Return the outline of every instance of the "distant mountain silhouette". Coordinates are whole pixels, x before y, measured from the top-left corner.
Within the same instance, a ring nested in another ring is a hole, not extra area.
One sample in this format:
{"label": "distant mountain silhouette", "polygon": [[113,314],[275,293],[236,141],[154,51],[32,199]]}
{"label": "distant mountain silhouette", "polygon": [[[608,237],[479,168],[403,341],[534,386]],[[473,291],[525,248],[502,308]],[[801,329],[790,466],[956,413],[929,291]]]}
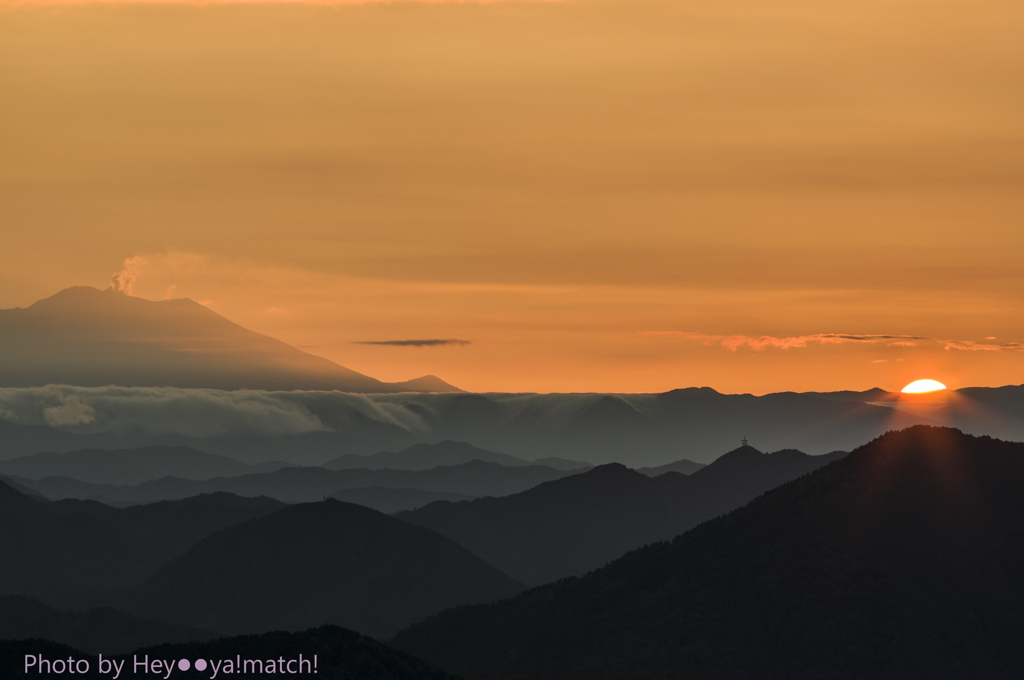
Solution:
{"label": "distant mountain silhouette", "polygon": [[98,608],[85,611],[60,611],[36,600],[21,596],[0,596],[0,640],[44,639],[72,646],[83,651],[108,655],[126,653],[139,647],[156,644],[211,639],[214,635],[206,631],[134,617],[112,608]]}
{"label": "distant mountain silhouette", "polygon": [[[193,663],[198,659],[208,660],[211,665],[203,672],[192,670],[183,672],[175,667],[169,677],[210,678],[214,676],[213,663],[217,663],[218,678],[235,676],[242,671],[233,669],[225,674],[226,660],[260,660],[259,669],[275,677],[280,676],[275,665],[272,673],[267,660],[286,660],[285,677],[289,668],[302,678],[314,677],[318,680],[459,680],[414,657],[397,651],[374,640],[335,626],[324,626],[296,633],[274,632],[257,635],[231,637],[202,642],[157,645],[132,650],[132,654],[115,656],[119,662],[126,661],[118,680],[148,676],[133,673],[134,657],[165,660],[173,663],[185,658]],[[0,678],[32,677],[25,673],[25,655],[40,655],[45,659],[89,658],[90,671],[74,675],[82,680],[112,680],[114,673],[98,673],[97,660],[68,645],[45,640],[0,641]],[[304,661],[316,658],[316,670],[293,663],[287,666],[287,661],[298,661],[301,654]],[[256,667],[248,668],[243,666],[243,670],[258,674]],[[149,674],[153,678],[166,676],[166,670],[163,675]],[[44,672],[40,677],[52,677]]]}
{"label": "distant mountain silhouette", "polygon": [[579,470],[559,470],[537,465],[510,467],[479,461],[472,461],[460,465],[439,467],[420,471],[398,470],[329,470],[319,467],[298,467],[284,468],[273,472],[197,481],[169,477],[133,486],[123,486],[90,484],[67,478],[46,478],[39,480],[15,479],[19,484],[35,490],[52,499],[72,498],[97,499],[112,503],[146,503],[162,500],[185,498],[199,494],[223,491],[247,497],[266,496],[290,503],[312,502],[345,490],[379,487],[395,489],[412,489],[430,492],[463,494],[472,497],[506,495],[524,490],[546,481],[576,474]]}
{"label": "distant mountain silhouette", "polygon": [[528,461],[516,457],[479,448],[465,442],[447,440],[437,443],[424,443],[411,446],[397,452],[383,452],[371,455],[348,454],[324,463],[323,467],[334,470],[353,469],[425,470],[441,466],[457,465],[476,460],[494,463],[510,467],[534,465],[542,465],[560,470],[582,470],[592,467],[586,463],[551,457],[538,461]]}
{"label": "distant mountain silhouette", "polygon": [[365,393],[459,391],[433,375],[402,383],[384,383],[232,323],[201,304],[188,299],[149,301],[109,289],[104,291],[89,287],[72,287],[23,309],[0,310],[0,384],[13,388],[61,384],[84,386],[170,386],[191,388],[293,390],[334,390]]}
{"label": "distant mountain silhouette", "polygon": [[241,498],[227,494],[217,494],[158,504],[119,509],[89,501],[66,500],[55,502],[34,500],[0,481],[0,543],[3,547],[3,558],[0,562],[0,595],[28,595],[54,602],[85,604],[108,601],[117,592],[140,583],[160,566],[209,534],[249,519],[262,516],[283,507],[281,503],[267,498]]}
{"label": "distant mountain silhouette", "polygon": [[388,514],[415,509],[437,501],[452,501],[471,500],[470,496],[458,493],[427,491],[415,489],[401,489],[378,487],[342,489],[331,494],[331,498],[346,502],[364,506]]}
{"label": "distant mountain silhouette", "polygon": [[946,428],[917,427],[883,436],[835,463],[768,493],[743,508],[701,526],[670,542],[642,548],[589,575],[538,588],[498,604],[450,610],[400,633],[391,644],[420,655],[470,680],[660,678],[1024,678],[1024,503],[1024,445],[974,437]]}
{"label": "distant mountain silhouette", "polygon": [[619,464],[608,464],[580,474],[549,482],[515,495],[452,503],[438,502],[398,515],[400,519],[431,528],[459,543],[512,576],[531,586],[594,570],[626,552],[652,542],[670,539],[706,520],[741,506],[765,491],[829,463],[838,456],[811,456],[790,450],[766,455],[750,447],[743,447],[726,454],[689,477],[675,472],[652,478]]}
{"label": "distant mountain silhouette", "polygon": [[645,467],[637,468],[637,472],[639,472],[650,477],[655,477],[668,472],[676,472],[688,475],[693,473],[705,466],[706,464],[692,461],[688,459],[682,459],[665,465],[654,467]]}
{"label": "distant mountain silhouette", "polygon": [[295,630],[332,622],[377,637],[386,636],[433,613],[456,605],[495,601],[523,590],[521,585],[446,537],[361,506],[328,499],[322,502],[292,506],[210,536],[161,569],[130,597],[129,610],[139,615],[231,634],[283,629]]}
{"label": "distant mountain silhouette", "polygon": [[154,446],[146,448],[114,450],[91,449],[62,453],[43,452],[0,462],[0,473],[22,478],[37,479],[48,477],[65,477],[97,484],[132,485],[169,476],[188,479],[206,479],[276,470],[293,464],[277,461],[253,465],[230,458],[182,447]]}

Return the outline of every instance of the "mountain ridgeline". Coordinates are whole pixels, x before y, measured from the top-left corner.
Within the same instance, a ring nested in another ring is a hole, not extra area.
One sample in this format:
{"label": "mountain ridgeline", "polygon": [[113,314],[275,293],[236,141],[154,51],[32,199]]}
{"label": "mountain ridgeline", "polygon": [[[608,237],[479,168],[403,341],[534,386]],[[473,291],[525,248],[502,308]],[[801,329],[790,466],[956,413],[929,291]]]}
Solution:
{"label": "mountain ridgeline", "polygon": [[540,465],[566,471],[587,469],[593,466],[587,463],[555,457],[550,457],[529,461],[510,455],[491,451],[477,447],[465,442],[447,440],[436,443],[425,443],[417,444],[396,452],[382,452],[371,455],[347,454],[324,463],[323,467],[334,470],[361,469],[427,470],[435,467],[459,465],[473,461],[489,462],[509,467]]}
{"label": "mountain ridgeline", "polygon": [[655,477],[668,472],[677,472],[688,475],[693,473],[705,466],[706,464],[694,462],[688,459],[683,459],[663,465],[652,467],[641,467],[636,470],[650,477]]}
{"label": "mountain ridgeline", "polygon": [[186,498],[199,494],[225,492],[248,497],[265,496],[289,503],[313,502],[329,496],[344,498],[356,490],[378,488],[392,490],[391,501],[403,490],[414,490],[420,493],[410,494],[399,504],[408,509],[417,505],[417,499],[429,502],[437,497],[424,497],[423,494],[457,494],[471,497],[507,495],[528,489],[540,483],[579,473],[580,469],[560,470],[540,465],[524,465],[508,467],[496,463],[474,460],[458,465],[437,467],[426,470],[357,469],[329,470],[319,467],[286,467],[272,472],[248,474],[204,480],[195,480],[166,477],[136,485],[91,484],[66,477],[49,477],[37,480],[18,478],[14,481],[53,499],[95,499],[114,504],[143,503]]}
{"label": "mountain ridgeline", "polygon": [[0,474],[37,480],[49,477],[64,477],[94,484],[135,485],[169,476],[197,480],[273,471],[294,465],[276,460],[256,465],[249,464],[227,457],[183,447],[153,446],[133,449],[114,450],[90,449],[63,453],[43,452],[0,462]]}
{"label": "mountain ridgeline", "polygon": [[641,548],[588,575],[540,587],[498,604],[449,610],[401,632],[391,644],[471,680],[716,678],[1017,678],[1024,675],[1024,514],[1024,446],[943,428],[917,427],[884,435],[830,465],[769,492],[740,509],[699,526],[672,541]]}

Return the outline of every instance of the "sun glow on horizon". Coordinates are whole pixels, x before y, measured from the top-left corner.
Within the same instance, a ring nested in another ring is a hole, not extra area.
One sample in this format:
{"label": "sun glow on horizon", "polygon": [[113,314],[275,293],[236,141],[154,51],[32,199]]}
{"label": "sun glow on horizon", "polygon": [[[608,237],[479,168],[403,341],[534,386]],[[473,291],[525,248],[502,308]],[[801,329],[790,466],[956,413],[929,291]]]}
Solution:
{"label": "sun glow on horizon", "polygon": [[945,385],[934,380],[924,379],[912,382],[902,389],[901,393],[912,394],[919,394],[939,391],[947,389]]}

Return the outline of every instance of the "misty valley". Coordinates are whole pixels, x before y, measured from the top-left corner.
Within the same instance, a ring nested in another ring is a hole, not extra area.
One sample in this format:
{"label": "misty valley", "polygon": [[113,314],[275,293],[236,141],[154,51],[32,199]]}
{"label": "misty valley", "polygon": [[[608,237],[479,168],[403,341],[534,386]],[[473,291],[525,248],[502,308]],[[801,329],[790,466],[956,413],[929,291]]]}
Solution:
{"label": "misty valley", "polygon": [[[275,658],[318,658],[317,678],[492,678],[833,677],[964,677],[982,668],[986,677],[1015,677],[1024,666],[1017,635],[1024,623],[1024,446],[921,424],[883,435],[852,451],[812,456],[793,449],[764,453],[745,443],[703,464],[687,460],[635,470],[619,463],[593,465],[564,459],[532,463],[456,441],[419,444],[397,452],[311,467],[282,463],[262,472],[218,455],[165,446],[107,451],[92,449],[14,457],[0,463],[0,585],[0,657],[5,677],[50,676],[54,657],[85,660],[77,674],[92,678],[135,658],[169,659],[165,677],[211,677],[214,659],[246,657],[278,674]],[[241,672],[217,661],[221,676]]]}

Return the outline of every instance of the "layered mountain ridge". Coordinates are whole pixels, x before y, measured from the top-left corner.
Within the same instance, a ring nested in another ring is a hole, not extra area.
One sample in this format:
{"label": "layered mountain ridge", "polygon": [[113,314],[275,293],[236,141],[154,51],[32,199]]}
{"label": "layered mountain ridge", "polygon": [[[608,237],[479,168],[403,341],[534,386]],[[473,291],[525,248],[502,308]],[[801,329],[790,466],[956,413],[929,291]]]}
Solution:
{"label": "layered mountain ridge", "polygon": [[606,464],[585,472],[551,481],[514,495],[457,502],[440,501],[397,515],[400,519],[430,528],[453,539],[525,584],[538,585],[570,576],[578,576],[599,567],[629,551],[652,542],[668,540],[706,520],[738,508],[768,490],[843,457],[845,452],[813,457],[793,450],[764,454],[747,445],[726,454],[690,475],[672,471],[653,478],[619,464]]}
{"label": "layered mountain ridge", "polygon": [[1024,444],[971,436],[952,429],[920,426],[884,435],[831,464],[769,492],[740,509],[703,524],[673,540],[639,549],[590,574],[533,589],[504,602],[443,612],[399,634],[391,643],[471,680],[600,680],[680,677],[717,678],[1018,678],[1024,673],[1024,651],[1018,641],[1024,619]]}

